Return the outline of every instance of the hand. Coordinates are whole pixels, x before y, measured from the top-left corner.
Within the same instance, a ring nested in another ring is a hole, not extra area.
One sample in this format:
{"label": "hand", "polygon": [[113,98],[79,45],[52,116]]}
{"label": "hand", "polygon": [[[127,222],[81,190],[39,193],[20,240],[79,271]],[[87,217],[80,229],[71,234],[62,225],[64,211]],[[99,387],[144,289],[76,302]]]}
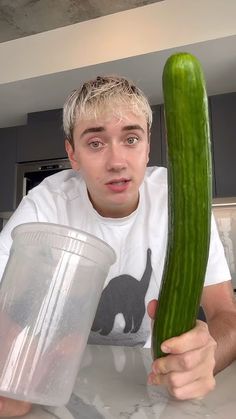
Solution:
{"label": "hand", "polygon": [[[216,342],[210,335],[207,324],[197,319],[196,327],[180,336],[169,339],[162,343],[161,348],[168,355],[154,360],[152,367],[152,371],[149,375],[148,379],[148,383],[166,386],[170,394],[176,398],[182,400],[203,398],[208,392],[214,389],[215,385],[214,373]],[[153,300],[148,304],[148,312],[151,318],[154,318],[157,302]]]}
{"label": "hand", "polygon": [[10,399],[8,398],[0,397],[0,417],[22,416],[26,414],[30,411],[31,407],[31,406],[28,402]]}

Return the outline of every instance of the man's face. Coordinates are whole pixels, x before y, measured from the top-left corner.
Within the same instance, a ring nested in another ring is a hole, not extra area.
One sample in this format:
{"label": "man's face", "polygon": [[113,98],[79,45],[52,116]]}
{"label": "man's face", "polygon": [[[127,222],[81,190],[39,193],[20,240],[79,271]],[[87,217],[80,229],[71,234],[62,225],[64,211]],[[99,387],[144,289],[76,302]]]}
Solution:
{"label": "man's face", "polygon": [[144,116],[138,115],[128,111],[122,119],[115,116],[88,120],[80,120],[75,126],[73,138],[74,140],[74,149],[68,141],[66,141],[66,149],[73,168],[80,171],[86,183],[90,199],[95,209],[104,217],[124,217],[128,215],[136,209],[139,197],[139,188],[143,180],[144,175],[149,153],[149,144],[147,122]]}

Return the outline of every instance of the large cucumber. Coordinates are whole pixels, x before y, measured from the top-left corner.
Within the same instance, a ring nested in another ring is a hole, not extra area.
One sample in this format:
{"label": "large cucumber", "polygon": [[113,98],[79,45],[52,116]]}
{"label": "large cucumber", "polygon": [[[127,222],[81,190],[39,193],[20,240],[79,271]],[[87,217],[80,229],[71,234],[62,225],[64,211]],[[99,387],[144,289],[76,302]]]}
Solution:
{"label": "large cucumber", "polygon": [[163,71],[163,86],[165,118],[167,137],[168,185],[168,235],[166,256],[158,302],[158,307],[154,323],[152,341],[154,358],[165,355],[160,348],[162,342],[170,337],[177,336],[189,330],[195,326],[201,297],[208,258],[210,233],[212,184],[208,105],[204,78],[200,63],[195,57],[187,53],[177,53],[168,58]]}

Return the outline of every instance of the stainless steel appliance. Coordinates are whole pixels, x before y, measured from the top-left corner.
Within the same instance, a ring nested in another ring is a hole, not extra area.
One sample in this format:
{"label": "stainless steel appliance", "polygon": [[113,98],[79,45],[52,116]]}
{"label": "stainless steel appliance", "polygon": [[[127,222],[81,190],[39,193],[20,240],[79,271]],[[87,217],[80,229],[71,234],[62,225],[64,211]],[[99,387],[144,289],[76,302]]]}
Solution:
{"label": "stainless steel appliance", "polygon": [[27,194],[29,190],[38,185],[42,180],[48,176],[63,170],[72,168],[71,167],[69,160],[65,158],[66,159],[58,159],[38,161],[22,163],[18,163],[16,166],[16,180],[15,203],[15,207],[18,206],[23,196]]}
{"label": "stainless steel appliance", "polygon": [[226,258],[231,272],[233,285],[235,292],[236,290],[236,197],[234,198],[219,198],[213,200],[213,211],[216,221],[221,240],[224,247],[225,253]]}
{"label": "stainless steel appliance", "polygon": [[13,213],[14,212],[0,212],[0,232],[4,226],[7,222]]}

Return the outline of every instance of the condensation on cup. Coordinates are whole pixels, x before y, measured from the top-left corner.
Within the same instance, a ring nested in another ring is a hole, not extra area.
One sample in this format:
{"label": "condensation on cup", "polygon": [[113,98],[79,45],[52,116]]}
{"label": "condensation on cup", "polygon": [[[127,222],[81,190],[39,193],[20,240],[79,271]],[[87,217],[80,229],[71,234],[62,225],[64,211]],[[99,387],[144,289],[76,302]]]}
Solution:
{"label": "condensation on cup", "polygon": [[70,397],[88,337],[107,275],[111,265],[115,262],[115,254],[112,248],[101,240],[82,231],[59,225],[47,223],[27,223],[16,226],[12,233],[13,241],[8,262],[4,272],[0,288],[0,395],[7,397],[46,405],[57,406],[66,404]]}

